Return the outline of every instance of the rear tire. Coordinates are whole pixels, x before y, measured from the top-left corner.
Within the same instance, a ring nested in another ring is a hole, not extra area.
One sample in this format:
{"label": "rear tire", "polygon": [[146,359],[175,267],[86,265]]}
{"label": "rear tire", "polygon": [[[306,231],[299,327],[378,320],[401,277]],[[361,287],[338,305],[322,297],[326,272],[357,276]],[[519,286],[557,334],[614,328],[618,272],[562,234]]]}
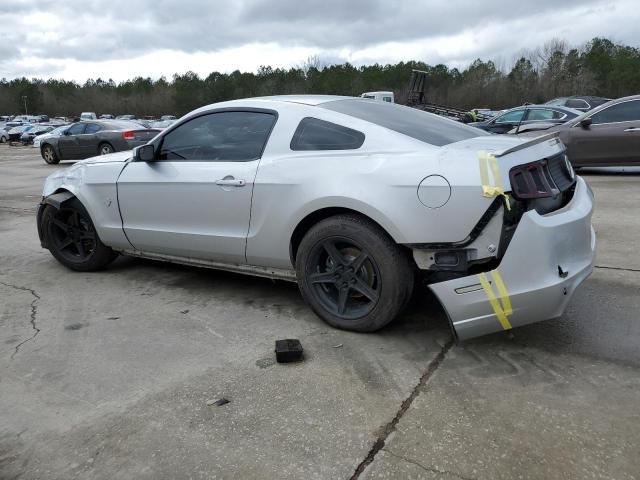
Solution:
{"label": "rear tire", "polygon": [[51,145],[46,144],[42,147],[41,152],[42,157],[47,164],[58,164],[60,160],[59,159],[54,149]]}
{"label": "rear tire", "polygon": [[105,155],[110,154],[115,152],[115,150],[111,144],[107,143],[101,143],[98,148],[98,154],[101,155]]}
{"label": "rear tire", "polygon": [[414,283],[414,272],[408,255],[375,223],[357,215],[345,214],[322,220],[307,232],[300,244],[296,260],[296,271],[300,290],[303,297],[317,315],[330,325],[342,329],[360,332],[372,332],[384,327],[398,316],[411,297]]}
{"label": "rear tire", "polygon": [[62,204],[59,210],[51,206],[47,206],[43,213],[42,222],[42,230],[45,236],[47,247],[55,258],[66,267],[78,271],[95,271],[103,269],[115,259],[118,254],[102,243],[96,231],[88,212],[77,198],[73,198]]}

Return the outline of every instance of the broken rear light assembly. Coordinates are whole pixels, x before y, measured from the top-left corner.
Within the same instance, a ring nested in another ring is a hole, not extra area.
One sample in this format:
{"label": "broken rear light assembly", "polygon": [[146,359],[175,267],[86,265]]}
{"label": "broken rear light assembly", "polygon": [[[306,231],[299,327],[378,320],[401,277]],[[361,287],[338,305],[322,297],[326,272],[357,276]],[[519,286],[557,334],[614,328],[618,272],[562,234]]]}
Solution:
{"label": "broken rear light assembly", "polygon": [[560,193],[549,173],[546,159],[523,165],[519,165],[510,170],[509,174],[513,197],[521,200],[530,199],[554,197]]}

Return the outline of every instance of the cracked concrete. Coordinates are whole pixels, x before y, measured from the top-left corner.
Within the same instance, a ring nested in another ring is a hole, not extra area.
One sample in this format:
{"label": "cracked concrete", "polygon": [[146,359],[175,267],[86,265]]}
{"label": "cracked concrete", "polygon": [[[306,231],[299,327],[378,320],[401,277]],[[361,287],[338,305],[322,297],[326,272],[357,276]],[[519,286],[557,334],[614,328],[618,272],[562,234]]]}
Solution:
{"label": "cracked concrete", "polygon": [[379,451],[385,448],[386,442],[390,435],[394,433],[398,424],[404,415],[425,386],[431,377],[439,367],[444,360],[447,353],[454,344],[453,337],[444,345],[429,365],[424,374],[420,377],[419,381],[411,393],[401,404],[396,414],[390,422],[385,425],[379,430],[379,434],[367,456],[356,468],[356,469],[350,480],[358,480],[364,471],[374,460]]}
{"label": "cracked concrete", "polygon": [[444,470],[433,467],[426,466],[414,460],[405,457],[399,454],[395,453],[387,448],[383,449],[383,451],[388,454],[393,456],[403,461],[416,466],[428,473],[437,474],[441,478],[442,475],[452,477],[456,479],[465,480],[477,480],[474,478],[460,475],[454,472]]}
{"label": "cracked concrete", "polygon": [[15,285],[1,281],[0,280],[0,284],[4,285],[11,288],[18,290],[30,292],[34,298],[30,305],[31,310],[30,317],[30,322],[32,329],[34,332],[32,336],[17,344],[13,353],[10,358],[12,360],[19,351],[20,347],[21,347],[28,342],[34,340],[41,330],[38,327],[36,323],[36,319],[38,311],[37,308],[37,303],[40,297],[35,290],[25,287]]}
{"label": "cracked concrete", "polygon": [[[39,245],[32,217],[43,177],[61,166],[46,166],[31,149],[0,147],[0,173],[11,180],[0,193],[0,242],[3,246],[0,280],[3,284],[0,322],[0,373],[0,478],[49,479],[296,478],[404,478],[460,480],[611,478],[635,480],[640,472],[639,439],[640,301],[640,258],[634,252],[640,221],[631,206],[640,203],[639,177],[585,174],[598,199],[594,223],[599,236],[599,266],[576,294],[563,318],[448,347],[451,340],[445,316],[431,296],[417,297],[410,310],[395,324],[377,334],[361,335],[330,329],[305,307],[294,285],[160,263],[121,259],[105,272],[93,274],[72,272],[61,267]],[[285,366],[273,363],[273,340],[293,336],[301,339],[307,356],[304,363]],[[36,338],[20,347],[18,361],[10,360],[10,351],[35,332]],[[206,402],[223,396],[231,402],[221,407],[209,407]]]}
{"label": "cracked concrete", "polygon": [[610,266],[598,265],[597,265],[593,268],[600,269],[617,270],[631,272],[640,272],[640,269],[627,268]]}

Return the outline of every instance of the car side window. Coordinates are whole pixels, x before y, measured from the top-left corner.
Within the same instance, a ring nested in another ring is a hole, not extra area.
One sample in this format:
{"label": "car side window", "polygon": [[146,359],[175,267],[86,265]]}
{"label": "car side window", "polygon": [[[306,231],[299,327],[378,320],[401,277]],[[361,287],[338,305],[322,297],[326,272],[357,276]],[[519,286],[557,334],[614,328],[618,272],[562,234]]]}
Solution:
{"label": "car side window", "polygon": [[495,123],[509,123],[518,122],[522,120],[525,111],[524,110],[520,110],[508,112],[500,116],[495,119]]}
{"label": "car side window", "polygon": [[255,160],[260,158],[276,119],[274,114],[265,112],[245,111],[227,111],[203,115],[190,120],[171,131],[163,138],[160,150],[159,160],[184,161],[248,161]]}
{"label": "car side window", "polygon": [[591,117],[593,125],[599,124],[624,122],[640,120],[640,100],[634,100],[615,104],[598,112]]}
{"label": "car side window", "polygon": [[326,121],[311,117],[305,117],[300,122],[294,134],[290,143],[291,150],[298,151],[323,150],[350,150],[360,148],[364,142],[366,136],[362,132]]}
{"label": "car side window", "polygon": [[81,134],[85,131],[86,124],[82,123],[78,123],[73,125],[67,130],[70,135],[76,135]]}
{"label": "car side window", "polygon": [[527,120],[532,120],[539,121],[550,120],[555,118],[559,118],[559,116],[554,115],[556,112],[550,109],[530,109],[528,115]]}
{"label": "car side window", "polygon": [[590,105],[584,100],[580,99],[568,99],[566,102],[566,106],[570,108],[581,109],[589,109]]}
{"label": "car side window", "polygon": [[86,134],[92,134],[97,132],[101,130],[101,129],[100,125],[91,123],[89,125],[88,123],[84,132]]}

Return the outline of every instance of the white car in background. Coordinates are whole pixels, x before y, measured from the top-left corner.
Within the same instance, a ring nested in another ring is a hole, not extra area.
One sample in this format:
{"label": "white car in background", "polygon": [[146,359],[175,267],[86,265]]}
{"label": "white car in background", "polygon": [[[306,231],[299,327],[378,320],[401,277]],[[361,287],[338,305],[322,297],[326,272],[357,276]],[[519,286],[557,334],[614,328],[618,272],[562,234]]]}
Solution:
{"label": "white car in background", "polygon": [[390,103],[394,103],[394,93],[391,91],[374,91],[372,92],[366,92],[361,94],[361,98],[365,98],[367,99],[386,102]]}
{"label": "white car in background", "polygon": [[33,142],[32,147],[40,149],[41,141],[50,138],[57,137],[63,135],[69,126],[70,125],[65,125],[58,127],[53,130],[49,132],[35,137]]}
{"label": "white car in background", "polygon": [[297,282],[302,295],[314,312],[331,326],[356,331],[376,331],[396,318],[411,298],[416,276],[420,276],[440,300],[460,340],[560,316],[576,288],[593,271],[595,234],[591,226],[593,196],[587,184],[574,173],[562,143],[552,134],[527,141],[518,137],[496,136],[442,117],[396,104],[349,97],[301,95],[255,98],[214,104],[193,111],[137,149],[95,157],[58,170],[46,179],[37,219],[40,242],[58,261],[72,270],[91,271],[107,267],[119,254],[187,264]]}

